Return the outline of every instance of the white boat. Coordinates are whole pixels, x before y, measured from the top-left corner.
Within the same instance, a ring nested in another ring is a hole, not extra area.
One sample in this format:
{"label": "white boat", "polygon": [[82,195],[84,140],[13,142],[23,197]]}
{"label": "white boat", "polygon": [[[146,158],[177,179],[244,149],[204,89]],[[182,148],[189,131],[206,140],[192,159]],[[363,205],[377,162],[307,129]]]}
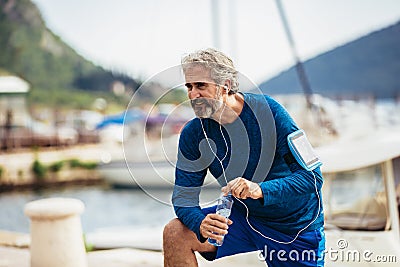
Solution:
{"label": "white boat", "polygon": [[[101,176],[111,185],[116,188],[172,188],[174,184],[174,177],[176,162],[178,135],[172,135],[167,137],[150,141],[141,135],[134,138],[127,139],[122,144],[108,143],[104,145],[105,151],[104,162],[99,165],[98,170]],[[212,176],[208,174],[204,183],[204,188],[214,188],[219,186]]]}
{"label": "white boat", "polygon": [[337,143],[316,149],[324,164],[322,168],[325,180],[323,190],[325,216],[326,250],[326,266],[340,266],[344,267],[357,266],[398,266],[400,259],[400,244],[399,207],[400,185],[400,132],[370,133],[365,138]]}
{"label": "white boat", "polygon": [[[104,179],[112,186],[116,188],[153,188],[168,189],[174,187],[175,162],[163,161],[153,161],[155,162],[147,161],[136,162],[121,160],[113,161],[109,163],[100,165],[98,169]],[[215,188],[220,186],[218,184],[210,174],[208,174],[204,183],[204,188]]]}

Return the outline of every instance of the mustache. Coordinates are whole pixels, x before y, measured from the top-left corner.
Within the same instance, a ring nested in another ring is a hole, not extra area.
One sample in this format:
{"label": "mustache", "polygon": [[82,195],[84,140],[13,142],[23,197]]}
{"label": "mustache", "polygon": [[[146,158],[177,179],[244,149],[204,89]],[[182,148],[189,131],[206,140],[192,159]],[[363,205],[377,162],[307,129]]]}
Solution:
{"label": "mustache", "polygon": [[207,100],[203,98],[198,98],[196,99],[190,100],[191,105],[194,106],[194,105],[202,103],[207,102]]}
{"label": "mustache", "polygon": [[191,105],[194,106],[197,104],[203,104],[210,105],[210,106],[214,105],[220,101],[217,100],[212,98],[208,98],[202,97],[203,98],[198,98],[191,100],[190,101]]}

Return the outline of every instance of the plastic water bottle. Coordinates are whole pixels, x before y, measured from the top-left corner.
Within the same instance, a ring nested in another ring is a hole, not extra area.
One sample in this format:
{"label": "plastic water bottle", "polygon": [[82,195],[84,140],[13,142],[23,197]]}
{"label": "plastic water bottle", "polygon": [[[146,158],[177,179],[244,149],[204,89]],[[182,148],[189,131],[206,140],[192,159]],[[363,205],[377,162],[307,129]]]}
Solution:
{"label": "plastic water bottle", "polygon": [[[224,196],[222,195],[218,200],[216,211],[216,214],[218,214],[225,217],[225,218],[229,218],[230,214],[231,214],[231,210],[233,203],[233,199],[232,195],[228,194],[230,195]],[[223,244],[223,240],[221,241],[216,240],[214,239],[208,238],[208,242],[213,245],[216,246],[220,246]]]}

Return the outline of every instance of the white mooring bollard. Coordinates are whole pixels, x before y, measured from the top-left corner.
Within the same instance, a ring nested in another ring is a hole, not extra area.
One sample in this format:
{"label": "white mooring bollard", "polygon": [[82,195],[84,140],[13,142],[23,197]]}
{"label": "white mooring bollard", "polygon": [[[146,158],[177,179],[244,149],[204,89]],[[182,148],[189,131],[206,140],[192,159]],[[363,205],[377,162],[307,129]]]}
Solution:
{"label": "white mooring bollard", "polygon": [[31,218],[31,243],[30,247],[31,257],[31,267],[87,267],[87,261],[80,218],[80,214],[84,211],[84,206],[83,202],[77,199],[67,198],[48,198],[30,202],[25,205],[25,214]]}

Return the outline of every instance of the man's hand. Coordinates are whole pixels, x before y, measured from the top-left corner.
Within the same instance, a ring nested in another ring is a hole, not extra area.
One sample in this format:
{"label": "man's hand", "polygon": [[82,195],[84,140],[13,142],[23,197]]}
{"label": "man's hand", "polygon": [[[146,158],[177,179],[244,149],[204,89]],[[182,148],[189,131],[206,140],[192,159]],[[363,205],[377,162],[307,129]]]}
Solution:
{"label": "man's hand", "polygon": [[230,192],[234,197],[244,199],[250,198],[255,199],[263,198],[263,194],[261,189],[259,185],[244,178],[240,177],[238,177],[229,182],[226,186],[221,189],[225,196],[226,195]]}
{"label": "man's hand", "polygon": [[216,239],[217,240],[222,241],[224,235],[228,234],[227,228],[228,230],[228,225],[232,225],[232,221],[220,215],[216,214],[208,214],[203,220],[201,223],[200,228],[200,232],[203,237],[206,238]]}

